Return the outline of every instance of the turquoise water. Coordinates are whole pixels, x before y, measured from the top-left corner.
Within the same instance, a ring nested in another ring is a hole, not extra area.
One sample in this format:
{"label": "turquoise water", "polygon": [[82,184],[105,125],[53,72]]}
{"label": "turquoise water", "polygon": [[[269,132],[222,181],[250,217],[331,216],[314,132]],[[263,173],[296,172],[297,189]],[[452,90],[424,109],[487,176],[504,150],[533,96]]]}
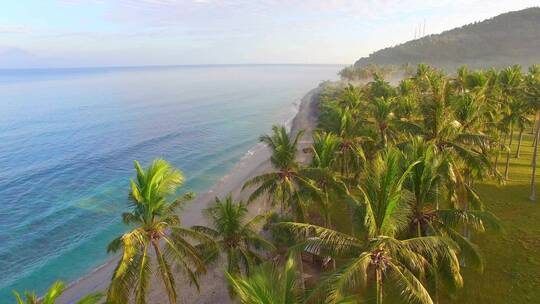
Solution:
{"label": "turquoise water", "polygon": [[259,135],[268,132],[273,123],[285,122],[293,116],[301,97],[324,80],[335,79],[340,66],[281,65],[255,66],[201,66],[185,67],[34,70],[0,70],[0,303],[12,299],[11,290],[36,290],[40,293],[56,279],[71,281],[107,260],[106,244],[122,231],[119,214],[126,209],[129,179],[133,174],[133,160],[137,159],[144,164],[157,157],[163,157],[184,171],[187,177],[186,190],[203,191],[225,174],[256,142]]}

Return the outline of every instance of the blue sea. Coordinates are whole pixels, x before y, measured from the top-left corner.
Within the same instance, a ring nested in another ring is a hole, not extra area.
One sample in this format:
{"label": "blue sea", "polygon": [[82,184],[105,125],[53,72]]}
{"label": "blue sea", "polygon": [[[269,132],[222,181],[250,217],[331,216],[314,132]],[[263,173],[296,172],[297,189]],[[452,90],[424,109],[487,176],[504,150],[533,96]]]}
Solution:
{"label": "blue sea", "polygon": [[184,189],[198,192],[206,190],[230,169],[257,142],[260,135],[269,132],[273,123],[284,123],[293,117],[302,96],[322,81],[335,79],[340,66],[322,65],[235,65],[229,66],[197,66],[15,70],[0,70],[0,303],[12,302],[11,290],[35,290],[40,294],[55,280],[73,281],[107,260],[106,244],[125,229],[120,222],[120,214],[126,210],[129,180],[133,175],[133,160],[140,160],[144,166],[156,157],[163,157],[182,170],[187,178]]}

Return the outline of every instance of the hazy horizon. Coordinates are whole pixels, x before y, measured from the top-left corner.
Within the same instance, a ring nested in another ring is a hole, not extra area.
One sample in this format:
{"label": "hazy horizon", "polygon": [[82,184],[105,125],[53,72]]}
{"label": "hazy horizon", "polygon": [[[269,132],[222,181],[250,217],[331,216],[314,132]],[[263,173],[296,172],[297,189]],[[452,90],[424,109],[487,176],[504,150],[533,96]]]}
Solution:
{"label": "hazy horizon", "polygon": [[413,39],[416,33],[434,34],[470,23],[487,19],[503,13],[539,5],[538,1],[525,0],[515,1],[438,1],[432,4],[417,0],[405,1],[388,0],[384,1],[260,1],[254,2],[238,0],[219,1],[205,0],[180,1],[174,0],[120,0],[114,1],[92,0],[63,0],[47,1],[26,0],[5,3],[0,24],[0,69],[27,68],[68,68],[162,66],[252,64],[351,64],[356,60],[377,50]]}

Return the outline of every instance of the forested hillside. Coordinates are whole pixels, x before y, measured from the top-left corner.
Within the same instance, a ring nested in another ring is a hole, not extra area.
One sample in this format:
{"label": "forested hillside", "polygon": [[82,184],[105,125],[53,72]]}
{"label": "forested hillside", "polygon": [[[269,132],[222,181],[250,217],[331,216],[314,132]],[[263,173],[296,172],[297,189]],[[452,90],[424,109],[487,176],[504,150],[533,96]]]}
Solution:
{"label": "forested hillside", "polygon": [[361,58],[355,63],[355,67],[362,68],[369,64],[386,65],[394,65],[426,63],[440,68],[453,69],[461,65],[466,64],[473,68],[504,67],[517,63],[523,66],[528,66],[540,62],[540,6],[519,11],[506,13],[484,21],[463,26],[435,35],[431,35],[395,46],[383,49],[373,53],[368,57]]}

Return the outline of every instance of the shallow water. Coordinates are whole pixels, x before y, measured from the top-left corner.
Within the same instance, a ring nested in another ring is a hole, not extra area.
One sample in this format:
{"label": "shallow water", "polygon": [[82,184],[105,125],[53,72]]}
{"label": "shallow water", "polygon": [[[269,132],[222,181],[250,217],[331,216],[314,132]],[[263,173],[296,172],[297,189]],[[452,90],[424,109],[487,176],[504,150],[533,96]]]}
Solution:
{"label": "shallow water", "polygon": [[123,230],[119,215],[126,209],[129,179],[133,174],[133,160],[137,159],[145,165],[155,157],[163,157],[182,170],[188,179],[183,190],[203,191],[225,174],[257,141],[259,135],[268,132],[273,123],[289,121],[292,117],[302,96],[324,80],[336,79],[339,66],[282,65],[254,65],[250,66],[215,66],[46,70],[0,70],[0,303],[11,299],[11,290],[35,289],[40,293],[55,280],[74,280],[106,260],[106,244]]}

